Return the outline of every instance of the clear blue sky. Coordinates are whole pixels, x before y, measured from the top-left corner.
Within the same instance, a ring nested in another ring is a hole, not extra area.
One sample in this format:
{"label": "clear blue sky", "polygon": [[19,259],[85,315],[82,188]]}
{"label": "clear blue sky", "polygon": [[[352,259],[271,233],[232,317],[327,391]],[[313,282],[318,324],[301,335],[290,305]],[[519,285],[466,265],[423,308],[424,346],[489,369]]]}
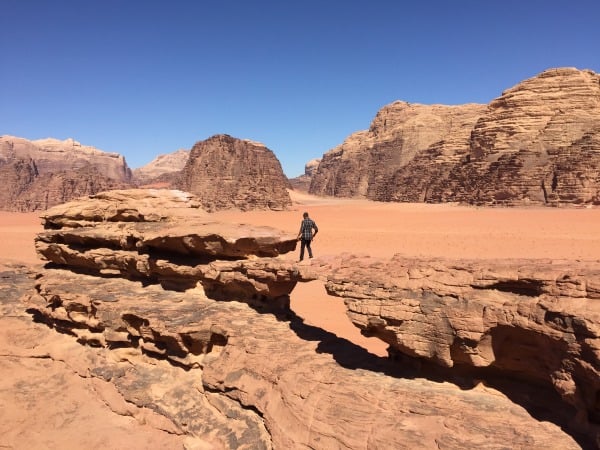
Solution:
{"label": "clear blue sky", "polygon": [[303,173],[305,163],[341,143],[352,132],[367,128],[377,111],[384,105],[399,100],[429,104],[486,103],[520,81],[551,67],[571,66],[600,72],[600,0],[406,1],[363,1],[139,0],[0,0],[0,132],[30,139],[71,137],[87,145],[123,154],[132,168],[143,166],[159,154],[192,147],[194,143],[219,133],[260,141],[276,153],[288,177]]}

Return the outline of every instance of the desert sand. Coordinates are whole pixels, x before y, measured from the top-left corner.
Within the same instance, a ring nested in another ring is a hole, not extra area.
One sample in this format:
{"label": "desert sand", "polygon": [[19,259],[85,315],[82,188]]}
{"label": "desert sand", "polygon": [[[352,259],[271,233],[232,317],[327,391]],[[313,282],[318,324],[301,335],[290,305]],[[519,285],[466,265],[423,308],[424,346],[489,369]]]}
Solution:
{"label": "desert sand", "polygon": [[[320,228],[312,246],[315,258],[343,253],[388,258],[398,253],[408,256],[455,258],[532,258],[594,260],[600,259],[600,208],[481,208],[450,204],[425,204],[383,203],[357,199],[341,199],[311,196],[300,192],[290,191],[294,206],[287,211],[251,211],[225,210],[212,214],[219,220],[258,225],[267,225],[295,234],[298,230],[303,212],[307,211]],[[377,340],[363,337],[345,316],[343,300],[328,296],[321,281],[297,285],[292,294],[292,309],[309,323],[327,330],[352,341],[379,355],[385,355],[386,345]],[[39,264],[33,241],[35,234],[42,231],[40,213],[20,213],[0,212],[0,262]],[[298,260],[299,248],[295,253],[285,254],[282,258]],[[311,264],[310,259],[301,264]]]}
{"label": "desert sand", "polygon": [[[428,256],[451,258],[532,258],[597,260],[600,254],[600,208],[567,209],[545,208],[480,208],[449,204],[440,205],[379,203],[363,200],[323,198],[292,192],[293,207],[286,211],[262,211],[242,212],[231,210],[214,213],[215,219],[274,227],[296,234],[303,214],[306,210],[319,226],[319,233],[312,246],[316,259],[343,253],[387,258],[399,253],[408,256]],[[72,385],[73,396],[65,398],[60,386],[39,400],[43,408],[33,410],[8,387],[17,384],[30,386],[41,374],[24,358],[21,364],[10,361],[10,367],[4,367],[0,392],[0,405],[4,411],[0,435],[8,432],[17,433],[7,443],[20,443],[45,446],[58,443],[71,431],[75,437],[70,440],[71,448],[110,447],[128,436],[129,448],[145,448],[152,439],[155,444],[164,439],[161,448],[178,448],[181,443],[179,436],[152,435],[152,427],[124,423],[128,420],[110,413],[108,408],[92,393],[86,393],[77,376],[63,381]],[[379,355],[386,355],[386,345],[375,339],[363,337],[347,318],[342,300],[327,295],[321,281],[297,285],[292,294],[292,309],[307,322],[352,341]],[[35,254],[33,238],[42,228],[38,213],[2,213],[0,217],[0,267],[8,263],[41,264]],[[92,441],[89,435],[77,435],[77,430],[88,427],[80,420],[102,424],[100,441]],[[72,423],[53,423],[68,420],[73,410],[87,411],[87,418],[72,418]],[[298,250],[281,257],[292,260],[298,260]],[[42,424],[48,416],[55,422]],[[51,400],[55,394],[62,402]],[[309,259],[301,264],[312,264]]]}

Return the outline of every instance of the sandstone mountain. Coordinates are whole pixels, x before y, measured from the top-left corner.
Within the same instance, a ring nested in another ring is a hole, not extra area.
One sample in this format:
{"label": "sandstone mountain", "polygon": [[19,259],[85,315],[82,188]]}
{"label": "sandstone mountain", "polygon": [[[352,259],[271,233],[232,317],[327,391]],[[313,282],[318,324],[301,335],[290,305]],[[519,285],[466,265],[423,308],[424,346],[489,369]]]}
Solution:
{"label": "sandstone mountain", "polygon": [[310,192],[314,194],[347,197],[364,197],[376,200],[382,200],[387,191],[389,181],[396,172],[420,155],[420,151],[435,147],[442,158],[454,160],[460,158],[459,153],[466,153],[471,129],[485,110],[486,106],[474,104],[456,106],[411,104],[406,102],[394,102],[380,110],[373,121],[369,130],[355,133],[339,146],[326,153],[313,176]]}
{"label": "sandstone mountain", "polygon": [[0,175],[6,186],[0,193],[0,210],[21,211],[43,210],[80,196],[92,194],[105,190],[125,187],[129,185],[131,178],[131,171],[120,154],[103,152],[92,147],[84,146],[70,138],[64,141],[49,139],[33,141],[10,136],[1,136],[0,141]]}
{"label": "sandstone mountain", "polygon": [[488,105],[430,106],[396,102],[383,108],[377,115],[369,130],[353,134],[341,145],[327,152],[313,177],[309,192],[320,195],[355,196],[384,201],[439,202],[458,201],[483,205],[564,204],[600,204],[600,75],[588,70],[562,68],[548,70],[509,89]]}
{"label": "sandstone mountain", "polygon": [[[220,223],[199,208],[199,199],[179,191],[153,190],[108,192],[50,209],[43,217],[46,230],[36,238],[36,250],[48,263],[38,274],[23,299],[0,303],[9,314],[5,320],[20,321],[22,333],[3,351],[44,361],[60,360],[92,385],[112,394],[104,401],[114,411],[184,439],[187,448],[247,448],[270,449],[307,448],[474,448],[483,445],[487,448],[588,448],[600,444],[598,393],[600,389],[600,287],[597,282],[600,265],[532,260],[504,261],[454,261],[396,258],[381,260],[346,255],[314,260],[310,266],[301,266],[278,256],[295,249],[295,238],[272,228]],[[305,324],[290,308],[289,295],[297,283],[323,279],[330,294],[343,297],[351,321],[366,333],[388,342],[390,359],[377,358],[324,330]],[[16,290],[27,288],[23,281],[0,288],[17,299]],[[27,322],[25,310],[48,329]],[[60,337],[71,345],[52,345]],[[3,272],[0,282],[13,276]]]}
{"label": "sandstone mountain", "polygon": [[196,144],[192,151],[181,150],[158,157],[147,165],[132,172],[121,155],[101,151],[92,147],[84,146],[70,138],[64,141],[49,139],[34,141],[4,135],[0,139],[0,176],[6,183],[6,188],[0,194],[0,210],[19,211],[30,211],[43,210],[78,197],[92,195],[102,191],[145,185],[160,188],[178,187],[198,195],[207,210],[228,208],[253,209],[282,209],[292,204],[287,190],[290,186],[275,155],[262,144],[238,139],[225,135],[219,135]]}
{"label": "sandstone mountain", "polygon": [[292,204],[287,190],[290,186],[274,153],[262,144],[247,140],[242,140],[226,135],[216,135],[208,139],[196,143],[190,152],[188,160],[176,185],[177,188],[198,195],[204,208],[210,211],[235,207],[242,210],[257,209],[284,209]]}
{"label": "sandstone mountain", "polygon": [[67,139],[63,141],[51,138],[31,141],[21,138],[6,135],[0,137],[0,163],[5,163],[19,159],[30,159],[34,161],[39,174],[53,173],[76,170],[90,166],[97,168],[100,173],[109,178],[122,182],[129,182],[131,178],[131,171],[122,155],[103,151],[90,146],[86,146],[72,139]]}
{"label": "sandstone mountain", "polygon": [[312,178],[319,165],[322,160],[318,158],[312,160],[305,164],[305,169],[304,174],[294,178],[288,179],[293,189],[298,191],[307,192],[309,191]]}
{"label": "sandstone mountain", "polygon": [[189,156],[189,150],[181,149],[174,152],[157,156],[156,158],[146,165],[132,171],[133,179],[136,184],[143,185],[155,183],[160,183],[173,184],[186,164]]}

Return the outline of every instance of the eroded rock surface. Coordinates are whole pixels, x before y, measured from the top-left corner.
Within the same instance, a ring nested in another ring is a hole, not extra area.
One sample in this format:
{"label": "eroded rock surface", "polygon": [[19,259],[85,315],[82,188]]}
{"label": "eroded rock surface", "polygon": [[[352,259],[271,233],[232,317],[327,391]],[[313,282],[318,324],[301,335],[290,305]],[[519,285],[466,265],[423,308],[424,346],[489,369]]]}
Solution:
{"label": "eroded rock surface", "polygon": [[190,152],[189,157],[176,188],[198,195],[204,208],[210,211],[235,207],[242,210],[259,209],[269,209],[278,210],[287,208],[292,204],[287,190],[289,183],[274,153],[262,144],[225,135],[216,135],[206,140],[196,143]]}
{"label": "eroded rock surface", "polygon": [[398,256],[389,261],[376,261],[348,258],[328,278],[327,289],[330,294],[343,297],[351,319],[366,335],[379,337],[390,345],[392,355],[415,357],[445,367],[484,378],[500,374],[542,386],[552,386],[566,404],[575,408],[574,426],[587,430],[600,443],[600,300],[600,262],[548,261],[521,260],[507,261],[455,261],[406,259]]}
{"label": "eroded rock surface", "polygon": [[[517,446],[580,448],[554,425],[536,421],[502,395],[483,389],[463,392],[450,384],[441,384],[421,379],[400,379],[361,368],[360,358],[356,358],[357,367],[343,367],[334,360],[349,344],[305,326],[296,320],[287,321],[270,314],[259,314],[245,303],[215,301],[206,298],[198,288],[179,294],[121,279],[105,280],[60,269],[47,271],[38,281],[38,291],[28,302],[51,326],[109,354],[120,363],[93,369],[93,376],[113,382],[123,397],[137,406],[161,412],[177,430],[196,438],[210,437],[225,448],[361,448],[382,447],[403,448],[468,447],[483,441],[490,448],[502,448],[507,440]],[[166,393],[157,396],[155,383],[169,379],[171,384]],[[153,369],[137,362],[157,358],[159,362]],[[160,360],[171,361],[171,366],[160,364]],[[371,369],[367,359],[364,367]]]}
{"label": "eroded rock surface", "polygon": [[[389,200],[392,194],[390,182],[395,173],[400,170],[429,148],[435,149],[436,155],[429,164],[431,170],[439,164],[453,164],[467,153],[470,133],[473,126],[486,109],[485,105],[473,104],[455,106],[414,104],[406,102],[397,101],[380,109],[368,130],[354,133],[339,146],[324,154],[317,168],[313,173],[310,189],[310,194],[346,197],[364,197],[376,200]],[[424,173],[419,175],[431,178],[436,174]],[[415,197],[425,200],[419,192]],[[418,182],[420,178],[416,176],[413,182]],[[406,190],[414,190],[411,184]]]}
{"label": "eroded rock surface", "polygon": [[305,164],[305,170],[303,174],[294,178],[288,179],[293,189],[298,191],[305,192],[309,191],[313,175],[316,171],[321,160],[322,159],[318,158],[312,160]]}
{"label": "eroded rock surface", "polygon": [[348,197],[358,196],[381,201],[426,202],[462,202],[483,205],[514,205],[541,204],[555,206],[569,204],[600,204],[600,75],[591,71],[572,68],[549,69],[505,91],[488,105],[464,105],[460,106],[420,105],[396,102],[381,108],[368,130],[353,134],[341,145],[326,153],[313,177],[310,193]]}
{"label": "eroded rock surface", "polygon": [[48,139],[33,141],[10,136],[1,136],[0,141],[0,175],[7,187],[0,192],[0,210],[21,211],[29,211],[44,210],[50,207],[78,197],[112,189],[127,187],[130,183],[131,171],[120,154],[104,152],[89,146],[84,146],[71,139],[63,141]]}
{"label": "eroded rock surface", "polygon": [[[393,318],[394,306],[409,296],[413,321],[426,324],[430,314],[441,318],[425,328],[437,338],[423,346],[448,367],[453,365],[453,354],[462,351],[462,359],[490,358],[483,349],[481,357],[462,348],[476,342],[476,332],[484,333],[482,325],[474,332],[468,324],[481,322],[481,304],[499,317],[516,315],[501,281],[489,275],[478,277],[477,294],[469,298],[464,282],[470,271],[458,268],[448,271],[436,262],[405,263],[417,284],[408,290],[400,281],[405,278],[400,259],[375,264],[341,256],[314,260],[312,266],[300,266],[278,256],[295,248],[296,240],[272,229],[216,224],[198,206],[195,199],[176,191],[148,191],[145,200],[126,190],[54,208],[44,218],[48,230],[40,234],[35,246],[42,257],[51,262],[38,274],[33,291],[24,300],[32,317],[82,345],[67,356],[58,349],[45,349],[50,358],[62,358],[106,388],[110,384],[115,397],[129,403],[134,418],[151,411],[154,426],[181,437],[189,448],[379,448],[505,448],[508,441],[512,447],[577,449],[586,440],[574,434],[576,440],[560,428],[564,422],[542,420],[498,390],[480,385],[466,389],[449,382],[451,377],[427,380],[411,367],[392,359],[377,358],[351,343],[321,329],[307,325],[289,309],[289,294],[297,282],[326,278],[329,291],[345,297],[352,320],[365,331],[377,334],[393,346],[392,355],[404,350],[408,359],[425,358],[424,350],[410,351],[410,342],[427,342],[417,329],[400,337],[387,327],[400,325],[409,319]],[[559,356],[548,355],[548,361],[563,361],[562,380],[575,382],[569,407],[582,413],[582,389],[594,389],[594,336],[536,329],[538,342],[567,341]],[[443,302],[460,302],[464,334],[448,355],[443,340],[452,333],[443,309]],[[575,297],[581,291],[581,282],[548,283],[539,288]],[[534,387],[542,376],[523,367],[518,367]],[[510,359],[497,370],[512,376]],[[572,315],[569,323],[588,329]],[[591,282],[583,291],[600,293]],[[424,310],[419,310],[419,300],[429,302]],[[533,289],[526,282],[525,297]],[[115,399],[115,410],[124,407]],[[510,270],[499,265],[500,274]],[[581,345],[579,355],[573,339]]]}
{"label": "eroded rock surface", "polygon": [[144,166],[133,170],[132,173],[133,179],[137,184],[142,185],[157,183],[167,183],[171,185],[174,183],[187,162],[189,155],[189,150],[181,149],[174,152],[157,156],[154,160]]}

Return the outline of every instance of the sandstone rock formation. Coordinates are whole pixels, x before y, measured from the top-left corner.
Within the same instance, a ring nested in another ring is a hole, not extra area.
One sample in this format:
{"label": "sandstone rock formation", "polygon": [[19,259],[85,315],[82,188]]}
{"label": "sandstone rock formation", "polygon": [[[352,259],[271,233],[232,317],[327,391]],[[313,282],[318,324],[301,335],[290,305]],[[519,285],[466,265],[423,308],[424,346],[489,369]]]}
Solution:
{"label": "sandstone rock formation", "polygon": [[5,182],[6,189],[0,192],[0,210],[21,211],[30,211],[43,210],[77,197],[107,190],[125,187],[129,185],[131,173],[123,157],[117,154],[103,152],[92,147],[86,147],[71,139],[64,141],[49,139],[34,141],[3,135],[0,139],[0,175]]}
{"label": "sandstone rock formation", "polygon": [[588,70],[562,68],[548,70],[509,89],[485,108],[480,105],[454,107],[453,111],[461,111],[460,119],[454,114],[439,114],[440,106],[409,105],[399,102],[386,106],[378,113],[369,131],[353,134],[340,146],[325,154],[312,182],[310,192],[319,195],[360,196],[383,201],[416,201],[439,202],[457,201],[482,205],[565,204],[600,204],[600,151],[598,136],[600,132],[600,75]]}
{"label": "sandstone rock formation", "polygon": [[313,175],[317,169],[322,159],[318,158],[312,160],[305,164],[305,169],[304,174],[294,178],[288,179],[293,189],[303,192],[308,192],[309,190]]}
{"label": "sandstone rock formation", "polygon": [[204,208],[209,211],[234,207],[242,210],[257,209],[284,209],[292,204],[287,190],[290,186],[283,172],[280,164],[273,152],[261,144],[246,140],[242,140],[226,135],[216,135],[204,141],[196,143],[190,152],[189,158],[176,188],[198,195]]}
{"label": "sandstone rock formation", "polygon": [[187,162],[189,155],[189,150],[181,149],[174,152],[157,156],[154,160],[142,167],[133,170],[132,174],[134,182],[139,185],[146,185],[158,183],[164,183],[170,186],[175,183],[179,174]]}
{"label": "sandstone rock formation", "polygon": [[322,160],[313,176],[310,193],[318,195],[327,195],[345,197],[364,197],[380,201],[387,195],[390,178],[401,168],[405,166],[423,151],[435,146],[439,160],[445,161],[455,161],[467,152],[470,133],[472,128],[485,109],[484,105],[475,104],[456,106],[411,104],[406,102],[395,102],[379,110],[368,131],[355,132],[341,145],[324,154]]}
{"label": "sandstone rock formation", "polygon": [[552,386],[573,412],[571,426],[595,436],[594,441],[600,443],[600,262],[514,260],[510,261],[455,261],[406,259],[399,256],[389,261],[363,261],[352,258],[345,260],[328,278],[327,289],[330,294],[343,297],[351,319],[365,334],[379,337],[390,345],[390,352],[401,359],[407,355],[483,379],[492,379],[496,376],[519,379],[541,386]]}
{"label": "sandstone rock formation", "polygon": [[229,208],[252,209],[283,209],[292,204],[287,190],[290,186],[275,155],[263,145],[246,140],[241,140],[225,135],[219,135],[197,144],[191,152],[182,150],[158,157],[146,166],[136,170],[133,175],[122,156],[115,153],[107,153],[81,144],[71,139],[63,141],[48,139],[34,141],[8,136],[0,136],[0,176],[7,181],[7,189],[0,193],[0,210],[19,211],[30,211],[43,210],[79,197],[90,195],[109,190],[123,189],[141,185],[148,187],[165,188],[177,187],[198,194],[203,207],[208,210]]}
{"label": "sandstone rock formation", "polygon": [[[185,437],[188,446],[226,448],[470,448],[480,445],[490,448],[554,448],[575,449],[581,446],[559,428],[561,409],[551,404],[552,415],[539,420],[499,391],[481,385],[465,389],[448,382],[428,381],[405,364],[377,358],[321,329],[308,326],[289,309],[289,294],[297,282],[326,278],[329,292],[345,297],[352,320],[368,333],[375,333],[391,345],[394,357],[403,351],[411,362],[430,357],[448,367],[469,362],[494,364],[489,345],[512,342],[528,357],[546,343],[553,352],[535,360],[555,363],[554,367],[535,363],[531,369],[517,358],[496,356],[499,376],[526,380],[526,398],[538,396],[533,387],[549,380],[566,394],[565,403],[579,412],[579,425],[592,418],[596,405],[582,394],[597,394],[598,344],[596,312],[582,314],[599,292],[591,272],[554,280],[553,273],[518,272],[528,279],[514,285],[511,264],[487,271],[464,264],[448,267],[436,261],[367,261],[341,257],[313,261],[313,266],[300,266],[277,256],[295,248],[295,239],[272,229],[214,223],[198,206],[198,200],[179,191],[132,191],[109,193],[54,208],[43,217],[47,230],[36,239],[36,249],[49,263],[35,280],[35,291],[26,298],[29,311],[39,321],[86,346],[64,352],[37,345],[27,352],[65,360],[86,377],[110,384],[135,417],[153,410],[150,422],[174,435]],[[495,320],[500,328],[485,340],[486,326]],[[548,295],[538,307],[532,293]],[[582,302],[574,307],[561,296],[570,296]],[[413,334],[397,332],[405,322]],[[534,350],[527,348],[527,340],[533,340]],[[581,443],[594,432],[586,430]]]}
{"label": "sandstone rock formation", "polygon": [[92,166],[107,177],[120,182],[129,182],[131,178],[131,172],[123,156],[117,153],[105,152],[90,146],[86,146],[72,139],[67,139],[63,141],[51,138],[31,141],[21,138],[5,135],[0,137],[0,162],[4,163],[20,159],[30,159],[34,161],[39,174],[67,172]]}

